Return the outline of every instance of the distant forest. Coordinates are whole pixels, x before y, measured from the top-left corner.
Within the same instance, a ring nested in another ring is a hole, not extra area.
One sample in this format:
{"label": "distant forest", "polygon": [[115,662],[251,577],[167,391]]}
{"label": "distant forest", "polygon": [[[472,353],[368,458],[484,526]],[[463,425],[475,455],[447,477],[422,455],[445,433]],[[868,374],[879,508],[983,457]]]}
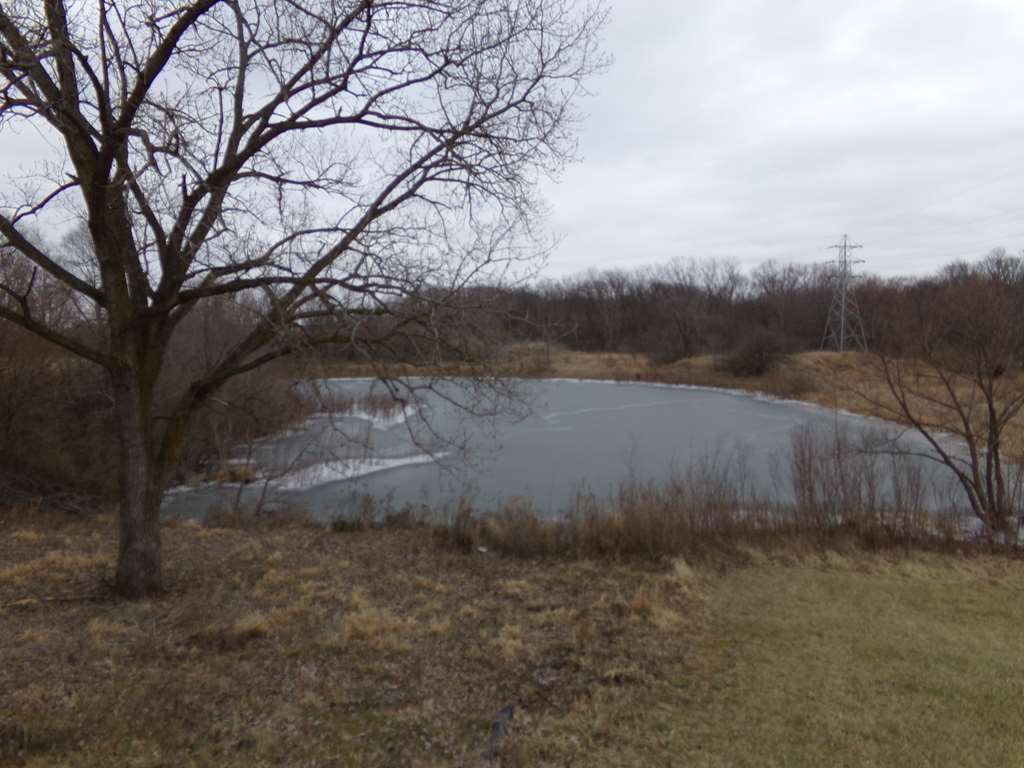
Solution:
{"label": "distant forest", "polygon": [[[696,355],[727,353],[756,334],[791,352],[821,348],[835,281],[833,271],[826,267],[768,261],[746,272],[732,261],[679,261],[647,269],[594,271],[574,277],[544,281],[506,293],[503,299],[509,335],[516,340],[556,343],[574,350],[594,352],[622,352],[649,355],[656,364]],[[904,346],[899,318],[906,311],[918,316],[941,310],[941,306],[982,300],[988,295],[1011,314],[1005,319],[1024,326],[1024,257],[998,249],[977,262],[957,261],[928,276],[887,278],[863,274],[853,284],[869,349],[883,346],[897,354]]]}

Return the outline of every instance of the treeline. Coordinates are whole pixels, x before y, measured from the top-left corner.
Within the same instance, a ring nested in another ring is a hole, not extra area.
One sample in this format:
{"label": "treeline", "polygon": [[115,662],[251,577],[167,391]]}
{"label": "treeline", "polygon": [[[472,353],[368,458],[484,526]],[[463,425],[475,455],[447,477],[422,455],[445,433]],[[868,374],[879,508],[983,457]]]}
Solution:
{"label": "treeline", "polygon": [[[505,293],[503,297],[507,333],[517,341],[556,343],[578,351],[643,353],[659,364],[701,354],[719,354],[732,351],[752,337],[768,338],[787,351],[819,349],[825,333],[835,280],[833,271],[823,266],[790,264],[768,261],[746,272],[731,261],[679,261],[648,269],[592,271],[575,277],[546,281]],[[1012,306],[1024,322],[1024,255],[1012,255],[999,248],[978,262],[957,261],[928,276],[883,278],[871,274],[858,278],[854,285],[868,347],[900,346],[899,329],[886,322],[895,307],[927,303],[938,291],[980,289],[1010,294]]]}
{"label": "treeline", "polygon": [[[119,460],[114,403],[110,380],[103,369],[13,324],[0,320],[0,504],[28,493],[43,496],[62,488],[81,494],[112,498],[117,489]],[[231,379],[194,421],[181,465],[173,481],[186,482],[191,474],[215,471],[238,445],[289,425],[309,407],[295,391],[290,370],[274,365]],[[230,346],[250,330],[252,310],[245,302],[214,299],[197,306],[182,322],[168,352],[156,397],[157,407],[166,410],[192,377],[214,365]],[[48,307],[47,323],[74,339],[93,341],[100,349],[106,332],[103,316],[91,316],[80,308],[60,285],[40,273],[32,277],[36,308]]]}

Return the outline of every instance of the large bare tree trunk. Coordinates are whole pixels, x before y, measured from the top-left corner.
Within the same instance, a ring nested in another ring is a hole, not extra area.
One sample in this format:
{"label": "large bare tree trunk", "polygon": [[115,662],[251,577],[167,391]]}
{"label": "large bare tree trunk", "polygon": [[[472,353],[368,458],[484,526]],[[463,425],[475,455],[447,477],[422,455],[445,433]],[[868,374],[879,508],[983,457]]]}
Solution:
{"label": "large bare tree trunk", "polygon": [[[121,449],[121,540],[116,586],[124,595],[141,596],[160,588],[159,499],[197,405],[230,379],[302,349],[346,344],[372,361],[405,347],[425,362],[492,348],[484,328],[451,329],[448,318],[474,316],[491,303],[491,288],[518,282],[545,248],[535,232],[537,172],[557,174],[573,155],[572,125],[583,79],[606,65],[595,38],[608,14],[599,0],[332,0],[307,10],[290,0],[152,2],[141,15],[132,3],[0,2],[0,125],[57,133],[49,178],[30,185],[0,182],[0,247],[18,270],[0,276],[0,322],[10,322],[111,372]],[[218,301],[248,304],[244,332],[219,349],[204,349],[174,388],[169,377],[156,386],[171,337],[191,312]],[[74,194],[87,221],[90,244],[68,262],[27,229]],[[60,288],[61,302],[42,295],[46,283]],[[274,87],[265,88],[269,51]],[[323,212],[311,200],[333,200]],[[93,338],[106,328],[109,345]]]}
{"label": "large bare tree trunk", "polygon": [[117,592],[127,597],[140,597],[160,591],[161,585],[159,514],[162,490],[162,473],[152,452],[152,442],[150,438],[152,399],[130,372],[114,374],[113,383],[120,453],[119,553],[115,584]]}

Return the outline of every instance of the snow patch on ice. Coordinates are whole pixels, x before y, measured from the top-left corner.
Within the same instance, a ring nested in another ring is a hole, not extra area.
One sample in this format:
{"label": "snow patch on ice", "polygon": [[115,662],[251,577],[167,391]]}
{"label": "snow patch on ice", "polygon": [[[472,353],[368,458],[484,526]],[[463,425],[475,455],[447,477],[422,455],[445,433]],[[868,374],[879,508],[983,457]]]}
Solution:
{"label": "snow patch on ice", "polygon": [[356,407],[339,415],[357,419],[369,422],[374,429],[385,431],[405,423],[412,410],[406,406],[400,406],[388,412],[376,412]]}
{"label": "snow patch on ice", "polygon": [[442,458],[445,454],[434,456],[425,453],[411,456],[392,458],[368,458],[337,460],[315,464],[286,474],[271,482],[282,490],[303,490],[333,482],[350,480],[402,467],[434,462],[436,458]]}

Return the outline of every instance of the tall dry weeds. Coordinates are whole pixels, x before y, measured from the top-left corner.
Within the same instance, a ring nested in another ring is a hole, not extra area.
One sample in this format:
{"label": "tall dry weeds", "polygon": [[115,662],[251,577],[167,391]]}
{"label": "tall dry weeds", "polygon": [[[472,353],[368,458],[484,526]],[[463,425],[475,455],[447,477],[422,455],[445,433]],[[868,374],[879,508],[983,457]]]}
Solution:
{"label": "tall dry weeds", "polygon": [[815,430],[801,427],[792,433],[789,452],[775,472],[775,493],[770,497],[754,488],[745,454],[711,452],[663,483],[628,480],[609,498],[580,491],[561,515],[550,516],[523,499],[514,499],[495,511],[479,512],[465,501],[435,527],[436,537],[446,544],[465,551],[481,547],[519,557],[615,558],[661,560],[680,556],[709,545],[738,547],[771,537],[805,536],[822,543],[851,535],[870,547],[922,546],[933,547],[961,546],[969,535],[961,505],[941,486],[941,477],[927,477],[919,458],[894,446],[891,435],[882,431]]}

